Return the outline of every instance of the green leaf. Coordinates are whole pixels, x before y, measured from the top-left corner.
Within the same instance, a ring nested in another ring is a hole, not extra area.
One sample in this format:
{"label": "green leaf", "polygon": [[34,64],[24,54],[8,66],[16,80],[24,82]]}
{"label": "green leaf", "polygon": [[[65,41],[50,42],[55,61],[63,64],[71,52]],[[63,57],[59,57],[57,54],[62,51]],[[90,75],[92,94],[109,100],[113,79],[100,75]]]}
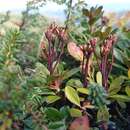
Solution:
{"label": "green leaf", "polygon": [[118,93],[119,92],[121,88],[121,84],[123,83],[124,79],[121,75],[120,77],[119,77],[112,81],[111,85],[110,86],[108,91],[109,93],[109,95],[114,95]]}
{"label": "green leaf", "polygon": [[130,86],[127,86],[125,89],[126,94],[129,96],[130,96]]}
{"label": "green leaf", "polygon": [[36,62],[36,72],[38,73],[42,73],[44,75],[49,75],[49,70],[42,64],[38,62],[37,64]]}
{"label": "green leaf", "polygon": [[64,117],[65,118],[66,118],[70,117],[69,108],[70,110],[69,106],[62,106],[64,107],[60,108],[60,111]]}
{"label": "green leaf", "polygon": [[82,114],[81,110],[74,108],[72,108],[68,111],[70,111],[70,115],[73,117],[81,117],[82,115]]}
{"label": "green leaf", "polygon": [[54,68],[55,64],[56,66],[56,69],[55,67],[54,73],[62,74],[62,73],[64,70],[64,65],[62,64],[65,64],[61,62],[57,64],[57,66],[56,63],[56,62],[57,61],[53,62],[53,66]]}
{"label": "green leaf", "polygon": [[46,103],[51,103],[55,102],[61,98],[58,96],[47,96],[46,101],[48,102]]}
{"label": "green leaf", "polygon": [[123,66],[119,64],[114,63],[113,66],[123,71],[127,71],[127,69]]}
{"label": "green leaf", "polygon": [[103,6],[99,6],[95,11],[96,11],[95,14],[95,16],[99,15],[101,12],[103,8]]}
{"label": "green leaf", "polygon": [[63,119],[64,117],[61,112],[60,112],[56,109],[52,107],[50,107],[45,110],[45,114],[48,119],[52,121],[59,121]]}
{"label": "green leaf", "polygon": [[119,49],[115,48],[114,49],[114,55],[116,59],[122,63],[124,63],[122,57],[122,53]]}
{"label": "green leaf", "polygon": [[49,130],[66,130],[65,124],[66,123],[62,121],[59,121],[55,122],[50,122],[48,126]]}
{"label": "green leaf", "polygon": [[88,9],[83,9],[83,14],[88,17],[90,16],[90,13]]}
{"label": "green leaf", "polygon": [[128,71],[128,77],[130,80],[130,68]]}
{"label": "green leaf", "polygon": [[126,109],[126,103],[119,101],[117,101],[120,107],[124,109]]}
{"label": "green leaf", "polygon": [[83,86],[82,82],[78,79],[70,79],[66,84],[67,86],[71,86],[76,88],[79,87],[83,87]]}
{"label": "green leaf", "polygon": [[72,69],[69,71],[65,71],[63,76],[63,80],[64,80],[69,78],[81,70],[80,69],[79,67]]}
{"label": "green leaf", "polygon": [[112,95],[108,97],[118,101],[125,102],[130,102],[130,97],[129,96],[116,94],[117,95]]}
{"label": "green leaf", "polygon": [[97,83],[101,85],[102,87],[102,75],[100,71],[98,73],[97,71],[96,78]]}
{"label": "green leaf", "polygon": [[76,89],[78,90],[77,91],[83,94],[85,94],[89,95],[90,92],[89,89],[81,87]]}
{"label": "green leaf", "polygon": [[109,26],[109,27],[106,28],[105,32],[109,35],[111,33],[112,29],[113,28]]}
{"label": "green leaf", "polygon": [[100,108],[97,113],[97,120],[100,121],[104,121],[108,122],[109,120],[109,116],[110,118],[108,108],[105,106],[104,106]]}
{"label": "green leaf", "polygon": [[73,88],[69,86],[66,86],[65,89],[65,94],[68,100],[78,106],[80,106],[80,99],[76,90]]}
{"label": "green leaf", "polygon": [[34,87],[33,90],[40,95],[45,96],[51,95],[55,95],[55,93],[49,89],[48,88],[44,88]]}

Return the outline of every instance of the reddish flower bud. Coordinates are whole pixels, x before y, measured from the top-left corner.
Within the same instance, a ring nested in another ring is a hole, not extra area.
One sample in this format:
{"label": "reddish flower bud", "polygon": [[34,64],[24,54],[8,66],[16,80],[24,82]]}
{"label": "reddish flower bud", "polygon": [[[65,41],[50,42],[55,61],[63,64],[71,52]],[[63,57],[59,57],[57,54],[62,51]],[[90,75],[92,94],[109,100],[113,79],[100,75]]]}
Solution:
{"label": "reddish flower bud", "polygon": [[56,26],[58,25],[52,24],[50,26],[45,33],[45,35],[48,40],[49,41],[53,41],[53,39],[55,39],[57,37],[63,40],[67,40],[67,34],[65,30],[65,28],[61,27]]}
{"label": "reddish flower bud", "polygon": [[108,55],[110,52],[113,46],[116,42],[117,41],[117,37],[114,35],[110,35],[107,40],[106,39],[104,43],[101,47],[101,51],[102,55]]}
{"label": "reddish flower bud", "polygon": [[93,48],[95,46],[97,42],[97,38],[94,38],[90,40],[90,43]]}

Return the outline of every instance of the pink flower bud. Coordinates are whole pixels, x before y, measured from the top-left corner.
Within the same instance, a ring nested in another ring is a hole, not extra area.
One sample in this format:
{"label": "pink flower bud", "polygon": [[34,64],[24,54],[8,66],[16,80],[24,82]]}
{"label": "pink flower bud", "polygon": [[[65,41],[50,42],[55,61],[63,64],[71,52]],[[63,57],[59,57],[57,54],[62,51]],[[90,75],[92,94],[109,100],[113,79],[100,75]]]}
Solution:
{"label": "pink flower bud", "polygon": [[93,48],[95,46],[97,42],[97,38],[94,38],[90,40],[90,43]]}

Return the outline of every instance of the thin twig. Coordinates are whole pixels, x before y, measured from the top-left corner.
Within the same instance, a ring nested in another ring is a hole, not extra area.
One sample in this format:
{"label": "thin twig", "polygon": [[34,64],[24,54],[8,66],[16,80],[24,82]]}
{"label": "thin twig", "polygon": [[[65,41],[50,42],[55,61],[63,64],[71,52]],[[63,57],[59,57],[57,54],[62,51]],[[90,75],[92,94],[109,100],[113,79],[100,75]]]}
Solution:
{"label": "thin twig", "polygon": [[114,57],[113,48],[112,51],[112,60],[109,68],[108,75],[111,73],[113,64],[114,62]]}

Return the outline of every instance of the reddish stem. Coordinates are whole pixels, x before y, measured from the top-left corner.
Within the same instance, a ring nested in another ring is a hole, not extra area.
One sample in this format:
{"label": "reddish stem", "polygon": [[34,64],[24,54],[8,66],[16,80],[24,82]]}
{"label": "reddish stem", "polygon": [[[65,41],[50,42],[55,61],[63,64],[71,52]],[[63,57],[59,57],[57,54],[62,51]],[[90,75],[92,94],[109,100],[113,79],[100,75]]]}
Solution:
{"label": "reddish stem", "polygon": [[64,42],[62,42],[61,51],[59,55],[56,60],[56,62],[52,70],[52,74],[54,72],[56,67],[60,61],[62,54],[63,54],[65,45]]}
{"label": "reddish stem", "polygon": [[88,82],[87,78],[88,74],[88,70],[89,62],[91,55],[92,54],[89,54],[86,59],[87,60],[85,64],[84,75],[84,84],[83,82],[85,88],[86,86],[87,88]]}
{"label": "reddish stem", "polygon": [[49,47],[48,60],[48,69],[50,72],[51,75],[52,66],[52,62],[51,51],[51,45],[50,41],[48,41],[49,43]]}

